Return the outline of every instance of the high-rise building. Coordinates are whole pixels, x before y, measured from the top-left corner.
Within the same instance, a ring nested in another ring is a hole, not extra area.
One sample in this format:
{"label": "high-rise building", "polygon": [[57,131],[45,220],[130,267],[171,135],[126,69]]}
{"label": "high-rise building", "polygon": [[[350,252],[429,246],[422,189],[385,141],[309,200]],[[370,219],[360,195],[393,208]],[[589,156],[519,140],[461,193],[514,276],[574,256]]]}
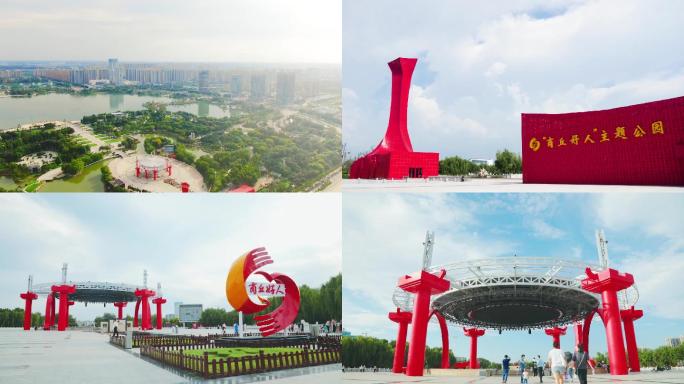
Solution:
{"label": "high-rise building", "polygon": [[209,91],[209,73],[207,70],[203,70],[199,72],[198,81],[198,86],[199,92],[204,93],[208,93]]}
{"label": "high-rise building", "polygon": [[109,79],[111,83],[117,85],[122,83],[123,78],[121,70],[119,66],[118,59],[114,58],[110,58],[108,61]]}
{"label": "high-rise building", "polygon": [[680,337],[667,338],[666,341],[666,345],[672,347],[676,347],[682,344],[684,344],[684,336],[682,336]]}
{"label": "high-rise building", "polygon": [[262,100],[266,97],[266,76],[263,74],[259,74],[257,75],[251,75],[250,88],[250,99],[257,101]]}
{"label": "high-rise building", "polygon": [[276,89],[276,99],[277,103],[281,105],[285,105],[293,103],[295,98],[295,74],[292,72],[280,72],[277,74]]}
{"label": "high-rise building", "polygon": [[231,78],[231,88],[230,86],[232,97],[237,97],[241,95],[242,91],[242,79],[241,75],[233,75]]}

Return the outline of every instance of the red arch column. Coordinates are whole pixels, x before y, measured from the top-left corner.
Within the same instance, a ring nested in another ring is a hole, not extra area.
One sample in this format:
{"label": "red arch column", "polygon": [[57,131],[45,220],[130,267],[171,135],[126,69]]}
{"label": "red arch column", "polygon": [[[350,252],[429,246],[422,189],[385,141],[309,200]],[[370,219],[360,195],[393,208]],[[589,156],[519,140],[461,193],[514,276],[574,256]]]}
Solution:
{"label": "red arch column", "polygon": [[38,295],[30,291],[28,291],[19,295],[24,301],[25,299],[24,317],[23,330],[30,330],[31,326],[32,310],[32,301],[37,299]]}
{"label": "red arch column", "polygon": [[141,300],[139,297],[138,300],[137,299],[134,312],[134,316],[133,327],[137,328],[139,325],[139,310],[141,302]]}
{"label": "red arch column", "polygon": [[443,316],[438,312],[433,310],[431,316],[432,318],[433,314],[437,319],[440,327],[441,336],[442,340],[442,353],[441,368],[445,369],[450,368],[449,355],[449,339],[448,328],[445,320]]}
{"label": "red arch column", "polygon": [[441,293],[447,291],[450,286],[450,282],[444,279],[445,271],[442,271],[441,276],[437,276],[425,271],[421,271],[412,275],[406,275],[399,280],[399,287],[405,291],[415,294],[415,297],[412,320],[412,332],[410,341],[406,375],[411,376],[422,376],[424,368],[426,339],[427,327],[430,315],[430,299],[431,295]]}
{"label": "red arch column", "polygon": [[545,329],[545,334],[553,337],[553,341],[554,343],[558,342],[560,345],[560,336],[565,335],[566,333],[567,327],[555,327],[553,328],[549,328]]}
{"label": "red arch column", "polygon": [[633,306],[629,309],[620,311],[621,318],[623,322],[624,327],[627,353],[630,371],[633,372],[640,372],[640,368],[639,357],[634,328],[634,321],[642,317],[644,312],[641,310],[635,310]]}
{"label": "red arch column", "polygon": [[128,302],[114,302],[114,306],[117,307],[118,311],[118,315],[117,318],[118,320],[122,320],[123,318],[123,308],[126,307],[127,303]]}
{"label": "red arch column", "polygon": [[601,294],[602,300],[602,304],[601,313],[606,331],[610,372],[613,375],[624,375],[628,373],[624,342],[621,323],[619,303],[617,297],[617,291],[630,287],[634,282],[633,276],[627,273],[623,274],[613,269],[608,269],[595,273],[590,270],[590,268],[586,268],[586,272],[587,278],[581,281],[582,288],[588,291]]}
{"label": "red arch column", "polygon": [[[151,313],[150,309],[149,298],[154,296],[155,294],[154,290],[144,289],[136,289],[135,294],[139,298],[140,306],[142,307],[141,322],[141,326],[142,330],[147,330],[152,329],[151,322]],[[136,311],[136,319],[137,317],[137,309]],[[136,303],[136,310],[138,306]]]}
{"label": "red arch column", "polygon": [[404,373],[404,358],[408,326],[411,322],[412,316],[412,312],[402,312],[398,307],[396,312],[390,312],[388,316],[391,321],[397,323],[399,326],[395,347],[392,371],[394,373]]}
{"label": "red arch column", "polygon": [[162,329],[163,320],[162,313],[162,304],[166,303],[167,301],[168,300],[161,298],[163,297],[156,297],[152,302],[157,305],[156,306],[156,329]]}
{"label": "red arch column", "polygon": [[63,285],[57,286],[53,285],[51,288],[52,292],[59,294],[59,310],[58,331],[64,331],[68,326],[68,310],[69,302],[68,295],[75,293],[76,289],[74,285],[68,285]]}
{"label": "red arch column", "polygon": [[485,331],[484,329],[470,328],[464,328],[464,335],[471,338],[470,352],[469,369],[478,369],[480,366],[479,361],[477,357],[477,338],[484,335]]}
{"label": "red arch column", "polygon": [[46,307],[45,312],[44,325],[43,330],[50,330],[54,322],[54,307],[55,305],[54,300],[54,296],[51,292],[46,299]]}

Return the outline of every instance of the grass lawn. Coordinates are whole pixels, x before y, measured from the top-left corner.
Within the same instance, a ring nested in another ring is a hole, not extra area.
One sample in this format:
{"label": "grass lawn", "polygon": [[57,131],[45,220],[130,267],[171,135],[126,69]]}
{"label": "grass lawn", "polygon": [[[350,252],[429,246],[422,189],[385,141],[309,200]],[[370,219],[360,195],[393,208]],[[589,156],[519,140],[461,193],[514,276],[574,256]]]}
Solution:
{"label": "grass lawn", "polygon": [[203,356],[204,352],[209,352],[209,359],[212,360],[225,358],[229,357],[234,358],[239,358],[245,356],[259,356],[259,351],[263,350],[265,354],[272,354],[296,352],[302,352],[301,348],[274,347],[270,348],[242,347],[235,347],[233,348],[215,348],[195,350],[188,350],[184,351],[185,355]]}
{"label": "grass lawn", "polygon": [[35,192],[41,184],[41,182],[40,181],[36,181],[32,183],[25,187],[25,191],[28,192]]}

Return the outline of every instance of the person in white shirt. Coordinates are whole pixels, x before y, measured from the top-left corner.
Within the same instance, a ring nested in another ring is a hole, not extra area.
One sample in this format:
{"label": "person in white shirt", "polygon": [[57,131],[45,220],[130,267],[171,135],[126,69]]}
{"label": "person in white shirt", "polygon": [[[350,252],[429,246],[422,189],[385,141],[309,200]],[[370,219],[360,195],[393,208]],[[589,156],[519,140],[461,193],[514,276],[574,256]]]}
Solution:
{"label": "person in white shirt", "polygon": [[558,342],[553,342],[553,349],[550,350],[548,354],[548,362],[551,372],[554,377],[556,384],[563,384],[563,380],[565,372],[566,366],[566,361],[564,353],[561,351],[560,346]]}

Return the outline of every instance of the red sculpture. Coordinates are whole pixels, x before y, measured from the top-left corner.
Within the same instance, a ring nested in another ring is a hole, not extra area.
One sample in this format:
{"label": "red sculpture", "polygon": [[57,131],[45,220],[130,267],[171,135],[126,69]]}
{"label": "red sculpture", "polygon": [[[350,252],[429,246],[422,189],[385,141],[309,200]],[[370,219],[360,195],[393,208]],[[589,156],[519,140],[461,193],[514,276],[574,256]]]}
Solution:
{"label": "red sculpture", "polygon": [[285,289],[284,297],[280,305],[272,312],[254,317],[262,336],[266,337],[285,329],[295,321],[299,310],[301,301],[299,289],[294,281],[288,276],[281,273],[269,273],[256,270],[263,266],[274,263],[263,246],[247,252],[234,261],[229,271],[226,281],[226,296],[230,305],[238,311],[248,314],[260,312],[267,308],[270,302],[261,296],[257,296],[258,303],[254,302],[249,296],[246,285],[247,278],[253,273],[263,276],[266,280],[284,285]]}
{"label": "red sculpture", "polygon": [[625,336],[629,366],[631,372],[640,372],[640,368],[639,357],[633,322],[643,316],[643,310],[635,310],[633,306],[631,308],[619,311],[624,326]]}
{"label": "red sculpture", "polygon": [[427,152],[414,152],[412,146],[407,127],[408,98],[412,74],[418,59],[413,58],[398,58],[388,63],[392,73],[392,90],[389,123],[384,137],[374,150],[355,161],[350,168],[350,178],[375,179],[401,179],[406,177],[417,178],[425,178],[438,175],[439,169],[439,153]]}
{"label": "red sculpture", "polygon": [[555,328],[551,328],[545,329],[545,334],[553,337],[553,344],[558,343],[560,346],[560,336],[565,335],[566,333],[567,327],[553,327]]}
{"label": "red sculpture", "polygon": [[162,304],[166,303],[167,301],[168,300],[161,298],[163,297],[158,297],[151,301],[156,305],[156,329],[162,329],[163,321],[162,323],[163,318],[162,313]]}
{"label": "red sculpture", "polygon": [[32,301],[37,299],[38,295],[30,291],[20,294],[20,297],[25,300],[24,318],[23,329],[26,330],[30,330],[31,326],[32,306]]}
{"label": "red sculpture", "polygon": [[48,294],[46,301],[46,306],[44,322],[44,330],[50,330],[54,324],[55,314],[55,299],[53,294]]}
{"label": "red sculpture", "polygon": [[404,372],[404,359],[408,326],[411,322],[412,316],[412,312],[402,312],[398,307],[396,312],[390,312],[388,316],[391,321],[399,324],[397,339],[395,344],[395,348],[392,371],[394,373],[400,373]]}
{"label": "red sculpture", "polygon": [[595,273],[588,267],[585,272],[587,276],[581,283],[583,289],[592,292],[601,294],[602,300],[602,306],[598,311],[604,323],[606,332],[608,351],[608,355],[610,363],[610,373],[614,375],[624,375],[628,373],[627,368],[621,322],[619,303],[617,296],[617,292],[633,285],[634,281],[633,276],[627,273],[623,274],[613,269],[608,269]]}
{"label": "red sculpture", "polygon": [[139,299],[136,305],[135,318],[134,323],[134,327],[138,326],[137,325],[138,313],[138,309],[142,306],[141,330],[152,330],[151,321],[151,314],[149,302],[149,298],[155,296],[155,291],[144,288],[145,289],[136,289],[135,294]]}
{"label": "red sculpture", "polygon": [[114,306],[117,307],[118,311],[118,315],[117,318],[118,320],[122,320],[123,318],[123,308],[126,307],[127,303],[128,302],[114,302]]}
{"label": "red sculpture", "polygon": [[[64,284],[59,286],[53,285],[51,288],[51,292],[59,294],[59,313],[60,315],[58,321],[58,331],[64,331],[68,326],[68,309],[69,303],[68,295],[75,293],[76,289],[74,285],[68,285]],[[54,304],[53,306],[53,312],[54,310]]]}
{"label": "red sculpture", "polygon": [[439,323],[442,342],[442,351],[441,368],[445,369],[449,368],[449,350],[448,329],[446,321],[444,317],[438,312],[433,310],[430,317],[435,316]]}
{"label": "red sculpture", "polygon": [[471,369],[479,369],[480,365],[479,361],[477,357],[477,338],[482,336],[486,333],[484,329],[470,328],[464,328],[464,335],[471,338],[470,350],[469,367]]}
{"label": "red sculpture", "polygon": [[406,375],[411,376],[422,376],[424,367],[427,326],[431,314],[430,307],[430,297],[435,294],[442,293],[448,290],[450,286],[450,282],[444,278],[446,272],[442,271],[441,275],[437,276],[425,271],[421,271],[412,275],[406,275],[399,280],[398,286],[405,291],[415,294],[415,297],[412,320],[412,332],[409,347],[408,360],[406,370]]}

